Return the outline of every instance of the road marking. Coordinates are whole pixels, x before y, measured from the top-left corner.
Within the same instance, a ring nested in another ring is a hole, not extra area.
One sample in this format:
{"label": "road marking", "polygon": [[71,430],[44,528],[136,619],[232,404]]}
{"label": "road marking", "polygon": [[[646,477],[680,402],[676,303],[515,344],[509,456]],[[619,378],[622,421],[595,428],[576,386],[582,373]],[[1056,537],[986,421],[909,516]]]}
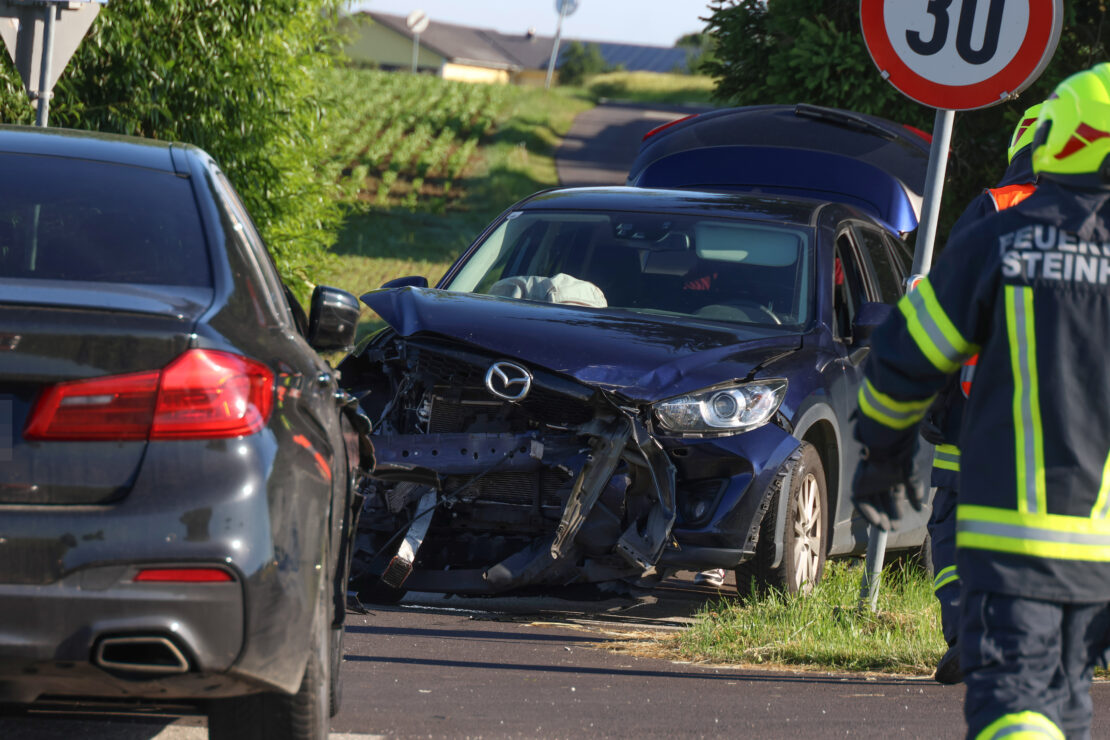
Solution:
{"label": "road marking", "polygon": [[[207,740],[209,731],[205,728],[169,726],[155,736],[150,740]],[[381,735],[342,733],[329,733],[329,740],[384,740],[385,736]]]}
{"label": "road marking", "polygon": [[[155,734],[151,734],[157,727],[145,722],[115,722],[104,720],[81,720],[59,719],[41,715],[33,717],[0,718],[0,735],[7,740],[66,740],[79,737],[85,740],[208,740],[208,729],[203,726],[195,726],[197,722],[203,721],[203,717],[190,717],[179,720],[190,724],[170,724],[163,727]],[[354,733],[330,733],[329,740],[384,740],[384,735]]]}

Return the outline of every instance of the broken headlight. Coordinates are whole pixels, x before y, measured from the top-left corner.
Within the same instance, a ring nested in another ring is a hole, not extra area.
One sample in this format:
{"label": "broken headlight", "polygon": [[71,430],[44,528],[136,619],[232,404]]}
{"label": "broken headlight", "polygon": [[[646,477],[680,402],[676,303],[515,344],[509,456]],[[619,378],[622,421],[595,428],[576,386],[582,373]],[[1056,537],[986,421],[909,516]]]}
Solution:
{"label": "broken headlight", "polygon": [[683,434],[700,433],[743,432],[759,427],[768,421],[778,409],[785,395],[787,384],[786,379],[773,379],[723,386],[719,386],[659,402],[653,406],[654,415],[662,428],[669,432]]}

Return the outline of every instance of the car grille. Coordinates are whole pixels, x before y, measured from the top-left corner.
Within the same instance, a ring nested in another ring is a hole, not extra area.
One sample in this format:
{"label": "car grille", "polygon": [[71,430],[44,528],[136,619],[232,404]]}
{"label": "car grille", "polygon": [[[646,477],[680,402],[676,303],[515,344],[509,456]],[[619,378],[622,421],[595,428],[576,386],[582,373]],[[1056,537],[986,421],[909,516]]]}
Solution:
{"label": "car grille", "polygon": [[[423,377],[435,380],[434,399],[428,431],[432,433],[464,432],[476,412],[492,413],[511,404],[492,395],[484,386],[485,373],[496,358],[483,358],[475,354],[473,362],[445,353],[439,353],[425,347],[413,348],[415,370]],[[537,382],[524,400],[512,405],[511,416],[522,422],[533,421],[543,424],[562,426],[583,424],[593,418],[595,410],[580,401],[541,387]]]}
{"label": "car grille", "polygon": [[[491,473],[482,477],[466,489],[462,497],[467,499],[474,498],[478,501],[482,502],[534,507],[538,504],[544,507],[562,507],[563,500],[558,491],[569,488],[572,478],[562,471],[546,469],[538,472],[517,472]],[[446,491],[455,491],[464,486],[469,478],[464,476],[449,476],[446,482]]]}

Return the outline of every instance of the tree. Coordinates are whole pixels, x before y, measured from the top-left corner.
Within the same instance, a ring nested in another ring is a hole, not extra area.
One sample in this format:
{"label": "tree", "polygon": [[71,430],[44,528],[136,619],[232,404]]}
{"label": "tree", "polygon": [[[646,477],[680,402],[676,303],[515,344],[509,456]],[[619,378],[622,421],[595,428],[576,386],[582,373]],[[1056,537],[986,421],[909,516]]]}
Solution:
{"label": "tree", "polygon": [[[323,110],[317,99],[316,72],[329,66],[333,57],[331,35],[341,0],[238,0],[229,3],[206,0],[149,0],[145,2],[111,2],[104,7],[56,86],[50,125],[187,142],[203,147],[221,163],[267,240],[282,275],[302,297],[314,267],[332,241],[340,213],[330,185],[316,175],[326,146],[317,133]],[[0,54],[0,122],[31,124],[34,115],[19,78],[6,54]]]}
{"label": "tree", "polygon": [[[911,101],[882,80],[867,51],[860,28],[859,3],[818,0],[711,0],[707,31],[716,41],[715,58],[704,65],[707,72],[718,79],[716,99],[736,105],[805,102],[860,111],[930,130],[936,111]],[[1107,58],[1110,25],[1105,0],[1071,0],[1065,6],[1064,31],[1057,52],[1042,77],[1016,100],[982,110],[957,113],[940,224],[942,237],[970,199],[982,188],[993,185],[1005,169],[1007,144],[1017,120],[1026,107],[1046,97],[1060,80]]]}
{"label": "tree", "polygon": [[675,47],[684,49],[687,53],[686,72],[693,74],[702,73],[706,63],[715,60],[715,37],[706,32],[685,34],[675,41]]}
{"label": "tree", "polygon": [[607,64],[597,43],[583,44],[577,41],[571,41],[561,55],[561,63],[559,67],[559,83],[565,85],[579,85],[589,76],[595,75],[607,70]]}

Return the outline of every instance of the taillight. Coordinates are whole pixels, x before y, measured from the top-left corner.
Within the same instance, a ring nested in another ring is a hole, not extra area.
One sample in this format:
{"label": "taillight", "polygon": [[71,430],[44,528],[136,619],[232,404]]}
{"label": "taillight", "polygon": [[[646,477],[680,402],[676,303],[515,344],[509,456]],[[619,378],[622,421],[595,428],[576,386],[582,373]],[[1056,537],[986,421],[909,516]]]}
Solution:
{"label": "taillight", "polygon": [[233,576],[225,570],[217,568],[161,568],[159,569],[142,569],[133,577],[133,582],[160,582],[164,583],[175,582],[197,583],[230,582],[234,580]]}
{"label": "taillight", "polygon": [[147,439],[153,419],[158,390],[159,370],[60,383],[45,390],[40,397],[30,415],[23,437],[29,440],[140,440]]}
{"label": "taillight", "polygon": [[30,414],[24,437],[29,440],[116,440],[222,438],[254,434],[266,424],[272,410],[274,386],[272,370],[260,363],[228,352],[194,349],[183,353],[162,370],[59,383],[44,391]]}
{"label": "taillight", "polygon": [[221,438],[253,434],[264,426],[271,413],[274,388],[274,376],[270,369],[260,363],[231,353],[203,350],[189,350],[176,359],[162,371],[161,383],[150,436],[151,439]]}
{"label": "taillight", "polygon": [[916,127],[907,124],[903,124],[903,127],[917,135],[923,139],[928,143],[931,144],[932,140],[932,135]]}
{"label": "taillight", "polygon": [[698,116],[700,114],[692,114],[668,122],[654,128],[645,133],[642,138],[642,142],[650,138],[675,125]]}

